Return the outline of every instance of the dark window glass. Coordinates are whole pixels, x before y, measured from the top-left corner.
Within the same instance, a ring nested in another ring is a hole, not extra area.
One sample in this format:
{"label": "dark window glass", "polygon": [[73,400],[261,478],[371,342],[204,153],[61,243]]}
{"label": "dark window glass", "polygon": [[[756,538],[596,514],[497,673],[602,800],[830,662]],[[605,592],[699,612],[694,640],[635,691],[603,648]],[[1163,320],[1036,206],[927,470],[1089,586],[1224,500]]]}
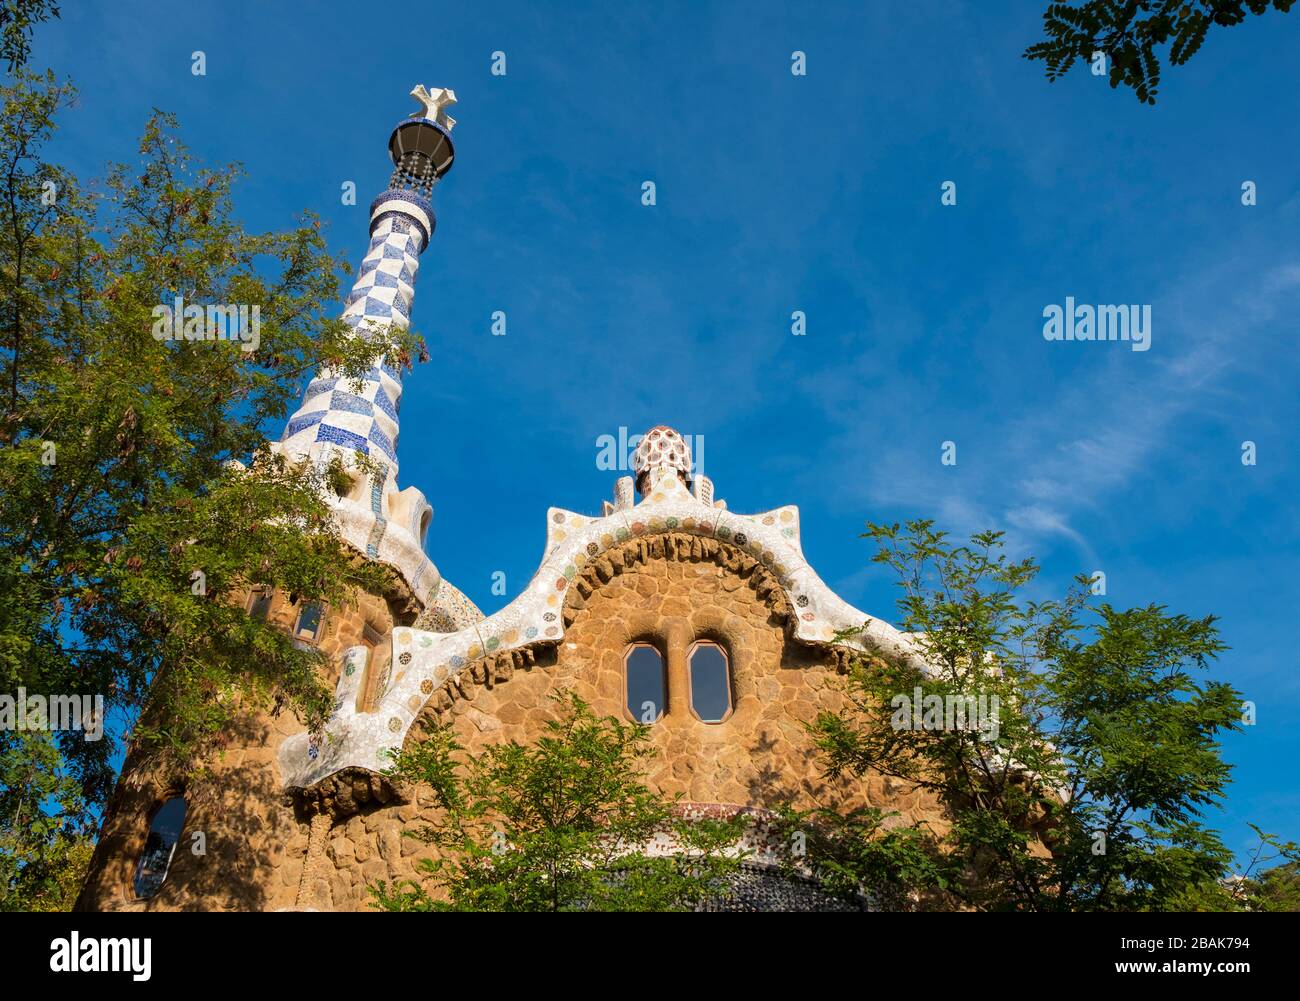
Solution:
{"label": "dark window glass", "polygon": [[187,806],[183,797],[177,796],[167,800],[154,816],[138,866],[135,882],[135,891],[138,898],[148,898],[158,892],[166,878],[175,849],[181,835]]}
{"label": "dark window glass", "polygon": [[666,682],[663,661],[657,649],[645,644],[635,644],[629,648],[625,657],[627,708],[633,719],[643,723],[653,723],[661,717],[666,709]]}
{"label": "dark window glass", "polygon": [[263,589],[254,589],[250,596],[248,612],[254,619],[262,621],[266,620],[269,614],[273,598],[273,591],[268,588]]}
{"label": "dark window glass", "polygon": [[296,632],[297,637],[314,640],[318,638],[322,616],[322,606],[318,603],[312,602],[304,605],[300,612]]}
{"label": "dark window glass", "polygon": [[711,643],[702,643],[692,649],[689,659],[692,707],[697,716],[704,722],[721,722],[731,710],[731,689],[728,660],[723,648]]}

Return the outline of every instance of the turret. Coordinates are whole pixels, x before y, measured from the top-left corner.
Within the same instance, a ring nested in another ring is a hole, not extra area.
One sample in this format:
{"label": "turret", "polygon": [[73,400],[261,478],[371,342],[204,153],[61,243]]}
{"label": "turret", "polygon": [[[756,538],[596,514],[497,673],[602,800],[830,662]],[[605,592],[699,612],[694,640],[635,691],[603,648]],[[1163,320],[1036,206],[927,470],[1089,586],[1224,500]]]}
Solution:
{"label": "turret", "polygon": [[[442,595],[459,613],[442,616],[450,624],[465,624],[480,616],[476,608],[451,586],[444,584],[423,546],[434,511],[419,489],[397,486],[399,421],[403,374],[399,365],[381,355],[359,382],[327,368],[317,373],[307,387],[302,403],[290,418],[277,448],[290,457],[327,465],[341,458],[344,470],[352,469],[351,484],[342,484],[332,501],[342,536],[367,557],[394,567],[422,606],[428,610]],[[358,337],[371,338],[389,328],[408,328],[420,256],[428,246],[436,224],[430,191],[454,165],[453,121],[443,110],[457,99],[451,90],[418,86],[410,93],[421,103],[421,109],[396,124],[387,143],[394,168],[388,187],[370,203],[370,242],[341,317]],[[376,475],[361,474],[354,459],[363,455],[377,465]]]}

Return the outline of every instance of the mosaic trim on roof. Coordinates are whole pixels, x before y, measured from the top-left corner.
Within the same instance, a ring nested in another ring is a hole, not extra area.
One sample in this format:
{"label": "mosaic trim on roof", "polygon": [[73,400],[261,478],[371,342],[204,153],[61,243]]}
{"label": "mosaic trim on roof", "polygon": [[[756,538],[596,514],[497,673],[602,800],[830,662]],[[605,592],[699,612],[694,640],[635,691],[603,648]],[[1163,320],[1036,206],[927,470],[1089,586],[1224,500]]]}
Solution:
{"label": "mosaic trim on roof", "polygon": [[676,471],[683,480],[690,482],[693,463],[690,449],[685,440],[675,429],[662,425],[653,428],[642,437],[632,456],[632,467],[638,481],[652,469],[666,466]]}
{"label": "mosaic trim on roof", "polygon": [[[372,713],[357,713],[355,696],[340,693],[338,707],[322,735],[289,737],[281,746],[278,758],[285,787],[307,787],[344,768],[358,767],[378,772],[389,766],[388,753],[399,748],[431,695],[448,679],[484,657],[538,643],[559,644],[564,634],[562,610],[568,587],[585,565],[629,539],[679,531],[716,538],[753,556],[774,575],[795,612],[794,638],[807,643],[828,644],[843,630],[853,631],[848,646],[916,657],[916,647],[907,635],[845,603],[826,586],[802,555],[798,508],[789,506],[754,515],[742,515],[702,502],[686,489],[672,464],[651,467],[643,499],[635,506],[595,517],[555,508],[548,510],[546,556],[524,591],[499,612],[457,631],[444,633],[401,627],[393,629],[390,684]],[[313,739],[317,752],[308,754]]]}

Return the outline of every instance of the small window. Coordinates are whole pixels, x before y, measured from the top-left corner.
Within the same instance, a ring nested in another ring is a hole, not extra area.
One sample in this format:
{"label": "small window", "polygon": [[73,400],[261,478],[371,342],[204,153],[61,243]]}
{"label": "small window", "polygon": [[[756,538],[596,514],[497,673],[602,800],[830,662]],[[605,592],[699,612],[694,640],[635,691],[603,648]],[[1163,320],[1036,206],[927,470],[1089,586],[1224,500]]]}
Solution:
{"label": "small window", "polygon": [[158,892],[166,879],[176,846],[180,839],[186,812],[185,797],[175,796],[166,801],[154,815],[138,866],[135,881],[136,897],[143,899],[151,897]]}
{"label": "small window", "polygon": [[367,622],[363,624],[362,639],[363,644],[369,648],[373,649],[381,645],[383,641],[383,635]]}
{"label": "small window", "polygon": [[663,658],[655,647],[645,643],[637,643],[630,646],[625,655],[625,689],[627,710],[634,720],[646,724],[655,723],[667,709],[666,682]]}
{"label": "small window", "polygon": [[703,642],[695,645],[689,653],[689,665],[691,704],[693,712],[702,721],[708,723],[719,723],[726,719],[732,708],[731,681],[727,654],[717,643]]}
{"label": "small window", "polygon": [[294,631],[294,637],[314,642],[319,639],[322,622],[322,606],[317,602],[309,602],[302,605]]}
{"label": "small window", "polygon": [[274,591],[270,588],[260,586],[252,588],[247,607],[247,612],[254,620],[265,621],[269,615],[274,595]]}

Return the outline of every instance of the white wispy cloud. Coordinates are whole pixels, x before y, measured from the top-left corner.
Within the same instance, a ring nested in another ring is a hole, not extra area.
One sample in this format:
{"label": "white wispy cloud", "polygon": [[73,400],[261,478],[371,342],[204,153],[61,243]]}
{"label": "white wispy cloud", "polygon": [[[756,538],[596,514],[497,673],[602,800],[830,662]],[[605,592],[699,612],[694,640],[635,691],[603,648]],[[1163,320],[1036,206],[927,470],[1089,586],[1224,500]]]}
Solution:
{"label": "white wispy cloud", "polygon": [[[1240,346],[1249,338],[1279,336],[1270,323],[1289,306],[1300,286],[1300,263],[1290,261],[1251,271],[1242,262],[1251,255],[1231,256],[1232,266],[1214,265],[1185,276],[1154,300],[1154,349],[1146,354],[1129,351],[1126,344],[1041,343],[1033,346],[1042,351],[1110,352],[1104,364],[1077,369],[1047,398],[1026,383],[1022,400],[1002,394],[1000,412],[959,415],[940,401],[918,420],[923,432],[882,434],[878,415],[882,407],[902,411],[908,394],[919,390],[905,372],[873,399],[840,409],[838,429],[829,439],[817,468],[830,470],[844,506],[900,507],[935,518],[943,527],[961,534],[992,526],[1013,530],[1013,550],[1063,539],[1088,563],[1097,558],[1080,523],[1104,514],[1114,499],[1149,475],[1163,459],[1184,418],[1201,415],[1211,408],[1230,376],[1249,376]],[[939,464],[939,435],[959,441],[959,466],[944,467]],[[846,387],[865,372],[840,373]]]}

